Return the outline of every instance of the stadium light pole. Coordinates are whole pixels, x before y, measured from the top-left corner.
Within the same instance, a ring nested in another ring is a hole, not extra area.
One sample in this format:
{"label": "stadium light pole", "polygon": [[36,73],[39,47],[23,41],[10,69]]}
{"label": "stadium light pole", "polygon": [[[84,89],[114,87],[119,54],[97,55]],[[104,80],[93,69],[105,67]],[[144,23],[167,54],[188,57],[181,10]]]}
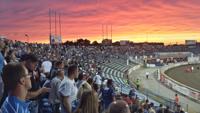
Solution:
{"label": "stadium light pole", "polygon": [[29,35],[27,34],[25,34],[25,36],[27,39],[27,43],[29,43]]}

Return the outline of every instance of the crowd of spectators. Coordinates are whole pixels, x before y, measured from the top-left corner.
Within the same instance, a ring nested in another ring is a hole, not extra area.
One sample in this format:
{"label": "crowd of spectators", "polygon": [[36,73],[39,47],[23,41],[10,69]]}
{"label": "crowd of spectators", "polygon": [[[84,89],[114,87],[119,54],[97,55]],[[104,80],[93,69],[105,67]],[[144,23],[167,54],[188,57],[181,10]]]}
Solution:
{"label": "crowd of spectators", "polygon": [[149,100],[143,101],[139,100],[134,91],[129,94],[131,95],[121,94],[116,94],[115,89],[115,84],[112,79],[103,78],[101,66],[103,63],[110,62],[113,58],[126,60],[128,56],[136,54],[144,54],[137,48],[105,46],[77,46],[60,45],[38,44],[23,43],[18,41],[13,41],[5,39],[0,39],[0,71],[4,86],[3,94],[0,105],[2,107],[0,112],[7,113],[78,113],[99,113],[103,112],[114,113],[163,113],[162,110],[164,110],[164,113],[171,113],[161,106],[160,108],[155,108],[154,104],[149,102]]}

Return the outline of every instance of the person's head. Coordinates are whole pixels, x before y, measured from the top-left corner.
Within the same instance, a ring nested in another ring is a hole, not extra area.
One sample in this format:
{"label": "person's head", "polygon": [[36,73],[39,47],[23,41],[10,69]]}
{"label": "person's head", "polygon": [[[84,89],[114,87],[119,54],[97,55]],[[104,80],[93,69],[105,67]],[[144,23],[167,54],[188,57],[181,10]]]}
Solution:
{"label": "person's head", "polygon": [[175,94],[176,98],[178,95],[179,94]]}
{"label": "person's head", "polygon": [[28,70],[33,71],[34,71],[38,62],[38,58],[33,54],[26,54],[21,57],[21,62],[23,62]]}
{"label": "person's head", "polygon": [[112,79],[108,79],[107,83],[107,87],[108,85],[109,87],[113,85],[113,83]]}
{"label": "person's head", "polygon": [[64,77],[65,71],[65,70],[61,68],[62,69],[57,69],[55,75],[56,73],[56,76]]}
{"label": "person's head", "polygon": [[167,105],[165,110],[169,111],[167,110],[169,110],[169,105],[168,107]]}
{"label": "person's head", "polygon": [[161,105],[158,107],[163,108],[163,104],[159,104]]}
{"label": "person's head", "polygon": [[55,64],[57,68],[64,68],[64,62],[60,61],[57,61],[56,64]]}
{"label": "person's head", "polygon": [[30,75],[28,75],[28,70],[23,65],[18,63],[16,64],[13,63],[11,64],[6,65],[3,69],[3,72],[2,77],[5,85],[7,89],[7,90],[12,92],[13,91],[17,89],[15,88],[24,88],[22,89],[27,90],[31,88],[32,86],[31,87]]}
{"label": "person's head", "polygon": [[91,86],[93,84],[93,80],[90,76],[87,81]]}
{"label": "person's head", "polygon": [[98,99],[94,92],[92,91],[85,91],[87,92],[83,92],[83,94],[82,94],[79,106],[79,110],[80,108],[82,112],[80,113],[98,113]]}
{"label": "person's head", "polygon": [[145,102],[147,105],[149,102],[149,100],[147,98]]}
{"label": "person's head", "polygon": [[11,50],[8,52],[8,56],[10,56],[12,58],[16,57],[15,56],[15,50]]}
{"label": "person's head", "polygon": [[110,106],[109,105],[108,113],[130,113],[130,110],[128,105],[125,101],[121,100],[117,100],[117,101],[112,102]]}
{"label": "person's head", "polygon": [[78,77],[78,66],[76,65],[72,65],[68,67],[68,77],[73,78],[73,79]]}
{"label": "person's head", "polygon": [[144,109],[143,108],[139,108],[138,111],[138,113],[144,113]]}
{"label": "person's head", "polygon": [[77,96],[78,99],[80,99],[83,93],[87,91],[91,91],[92,89],[92,88],[89,83],[86,82],[82,84],[79,89]]}
{"label": "person's head", "polygon": [[78,80],[83,80],[84,76],[83,73],[79,73],[78,78]]}
{"label": "person's head", "polygon": [[3,40],[1,38],[0,41],[0,50],[2,50],[4,48],[5,44]]}
{"label": "person's head", "polygon": [[97,84],[93,83],[92,85],[92,89],[96,92],[100,91],[99,90],[99,86]]}

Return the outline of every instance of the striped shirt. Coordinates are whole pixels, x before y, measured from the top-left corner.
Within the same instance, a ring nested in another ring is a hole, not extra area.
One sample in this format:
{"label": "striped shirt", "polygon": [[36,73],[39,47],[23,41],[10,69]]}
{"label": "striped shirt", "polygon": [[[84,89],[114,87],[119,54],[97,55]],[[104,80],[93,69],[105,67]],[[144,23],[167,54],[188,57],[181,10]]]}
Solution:
{"label": "striped shirt", "polygon": [[15,96],[8,96],[4,102],[1,108],[1,112],[4,113],[30,113],[29,108],[28,110],[28,105],[30,104],[24,103],[26,102],[19,99]]}

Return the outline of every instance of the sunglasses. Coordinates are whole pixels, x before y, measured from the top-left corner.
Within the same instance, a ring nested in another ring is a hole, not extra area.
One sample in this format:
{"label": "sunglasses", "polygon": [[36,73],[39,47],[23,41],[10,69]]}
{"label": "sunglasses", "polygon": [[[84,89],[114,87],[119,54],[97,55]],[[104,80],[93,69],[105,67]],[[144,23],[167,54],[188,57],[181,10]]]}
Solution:
{"label": "sunglasses", "polygon": [[57,71],[64,71],[64,68],[58,68]]}
{"label": "sunglasses", "polygon": [[31,74],[25,74],[25,78],[31,78]]}

